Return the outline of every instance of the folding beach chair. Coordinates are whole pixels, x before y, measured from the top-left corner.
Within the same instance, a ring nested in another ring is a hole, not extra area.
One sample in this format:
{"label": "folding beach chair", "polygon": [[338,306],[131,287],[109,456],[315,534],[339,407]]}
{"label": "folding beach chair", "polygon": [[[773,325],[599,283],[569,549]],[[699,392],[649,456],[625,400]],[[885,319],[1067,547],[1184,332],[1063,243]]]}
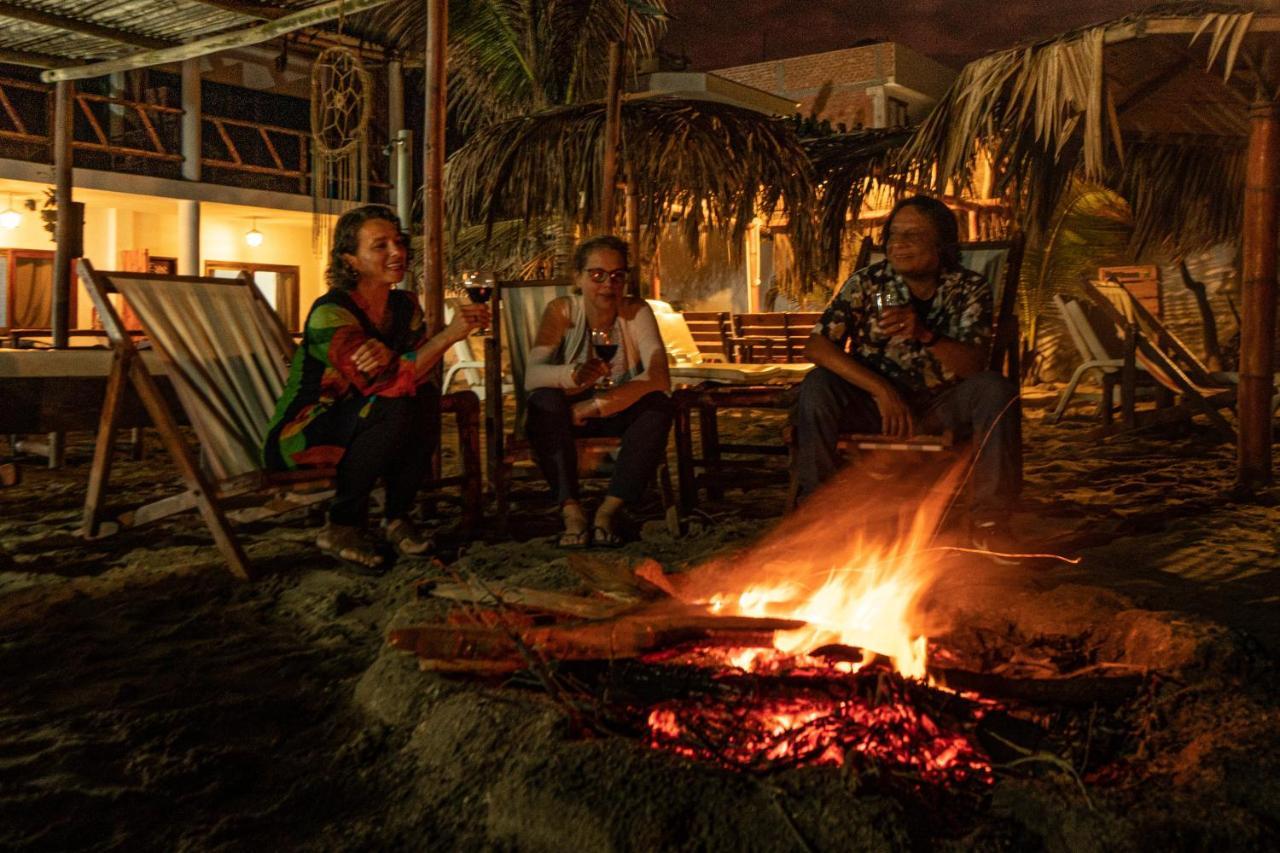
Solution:
{"label": "folding beach chair", "polygon": [[[501,525],[505,526],[508,517],[512,480],[517,463],[532,461],[532,450],[524,431],[528,392],[526,381],[528,358],[546,307],[555,299],[573,293],[571,280],[498,281],[491,299],[491,335],[485,340],[485,414],[489,483],[494,492]],[[580,472],[586,477],[594,473],[603,455],[621,448],[621,438],[594,437],[577,439]],[[679,515],[672,488],[669,467],[665,460],[658,469],[658,485],[667,525],[674,535],[679,533]],[[509,432],[505,426],[502,387],[502,343],[506,335],[515,406],[515,423]]]}
{"label": "folding beach chair", "polygon": [[[1122,378],[1124,359],[1121,345],[1114,339],[1110,347],[1102,338],[1115,338],[1114,334],[1107,335],[1090,321],[1083,305],[1075,299],[1067,299],[1056,293],[1053,300],[1074,345],[1082,360],[1065,387],[1054,410],[1046,419],[1050,424],[1060,421],[1081,380],[1091,371],[1097,371],[1102,381],[1102,395],[1099,402],[1099,411],[1105,423],[1111,423],[1115,391]],[[1148,385],[1151,381],[1143,364],[1136,364]]]}
{"label": "folding beach chair", "polygon": [[[1180,399],[1178,404],[1154,413],[1144,413],[1141,420],[1136,410],[1135,397],[1127,382],[1122,382],[1123,429],[1187,418],[1196,413],[1205,415],[1213,427],[1228,440],[1236,440],[1236,429],[1221,413],[1223,409],[1234,411],[1238,381],[1237,374],[1209,371],[1197,356],[1120,283],[1084,280],[1082,290],[1114,324],[1125,342],[1125,370],[1136,376],[1139,364],[1157,382]],[[1280,394],[1275,394],[1272,401],[1273,412],[1280,406]]]}
{"label": "folding beach chair", "polygon": [[[264,471],[258,459],[276,403],[284,388],[295,346],[289,333],[245,273],[235,279],[97,271],[82,258],[78,272],[99,313],[114,351],[98,432],[85,507],[84,533],[92,537],[103,532],[103,503],[111,469],[114,435],[126,384],[132,384],[181,475],[186,491],[139,508],[119,518],[120,526],[136,526],[194,508],[200,512],[234,574],[250,580],[253,570],[228,521],[257,520],[323,501],[332,496],[334,469],[321,468],[284,472]],[[200,454],[198,462],[179,431],[177,420],[140,356],[110,297],[116,293],[131,308],[161,358],[182,407],[198,439]],[[478,402],[470,392],[443,398],[442,409],[454,410],[461,423],[469,419],[471,436],[462,439],[465,474],[436,484],[462,485],[471,516],[479,511]]]}

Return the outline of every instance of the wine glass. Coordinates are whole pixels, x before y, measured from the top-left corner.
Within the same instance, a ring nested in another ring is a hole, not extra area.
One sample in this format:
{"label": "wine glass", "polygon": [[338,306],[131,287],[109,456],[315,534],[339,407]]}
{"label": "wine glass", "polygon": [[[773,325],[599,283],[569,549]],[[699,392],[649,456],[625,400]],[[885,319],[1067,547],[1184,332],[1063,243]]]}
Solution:
{"label": "wine glass", "polygon": [[[614,336],[613,328],[604,329],[591,329],[590,334],[590,340],[596,356],[610,366],[618,350],[618,344]],[[612,372],[599,380],[596,387],[606,389],[613,387]]]}
{"label": "wine glass", "polygon": [[903,305],[905,302],[897,291],[887,284],[872,295],[872,306],[875,312],[877,326],[880,326],[882,316],[886,309]]}
{"label": "wine glass", "polygon": [[[469,299],[474,304],[487,304],[491,297],[495,283],[495,275],[491,272],[474,270],[462,272],[462,283]],[[476,329],[477,334],[487,334],[489,330],[485,328]]]}

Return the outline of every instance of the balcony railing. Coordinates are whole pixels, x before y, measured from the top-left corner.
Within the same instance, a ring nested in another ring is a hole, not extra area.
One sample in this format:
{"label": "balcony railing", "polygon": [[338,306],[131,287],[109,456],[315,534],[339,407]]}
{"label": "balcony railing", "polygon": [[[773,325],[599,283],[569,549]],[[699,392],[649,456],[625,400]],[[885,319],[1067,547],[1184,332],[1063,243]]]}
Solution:
{"label": "balcony railing", "polygon": [[[182,108],[86,93],[75,94],[73,155],[76,165],[172,177],[180,175]],[[238,186],[262,183],[244,179],[249,175],[262,176],[272,188],[306,194],[310,189],[309,132],[227,117],[203,115],[202,167],[216,171],[204,173],[205,180]],[[52,162],[53,99],[51,86],[0,77],[0,155],[43,162]],[[385,188],[387,184],[373,181],[371,186]]]}

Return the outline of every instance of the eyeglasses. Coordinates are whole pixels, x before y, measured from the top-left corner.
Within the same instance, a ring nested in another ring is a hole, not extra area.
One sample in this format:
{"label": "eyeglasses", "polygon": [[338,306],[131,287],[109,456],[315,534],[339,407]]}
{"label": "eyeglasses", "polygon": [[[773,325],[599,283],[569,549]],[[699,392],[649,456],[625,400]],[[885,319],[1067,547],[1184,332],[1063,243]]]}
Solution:
{"label": "eyeglasses", "polygon": [[611,284],[618,285],[623,285],[628,282],[629,272],[628,268],[623,268],[612,270],[606,270],[602,268],[590,268],[585,271],[591,281],[598,284],[605,282],[606,278]]}

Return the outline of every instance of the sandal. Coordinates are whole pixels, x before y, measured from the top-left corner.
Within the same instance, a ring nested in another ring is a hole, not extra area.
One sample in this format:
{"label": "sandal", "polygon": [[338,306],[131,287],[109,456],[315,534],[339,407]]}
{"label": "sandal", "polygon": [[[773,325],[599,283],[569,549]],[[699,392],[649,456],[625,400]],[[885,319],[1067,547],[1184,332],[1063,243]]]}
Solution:
{"label": "sandal", "polygon": [[317,534],[316,545],[321,552],[362,571],[368,572],[380,570],[384,562],[384,557],[368,540],[362,528],[330,523]]}
{"label": "sandal", "polygon": [[592,544],[597,547],[610,548],[617,548],[621,547],[625,544],[623,539],[614,532],[600,525],[596,525],[593,529],[592,534]]}
{"label": "sandal", "polygon": [[433,537],[426,533],[413,522],[405,517],[393,521],[386,525],[385,530],[386,539],[399,555],[407,557],[419,557],[434,551],[437,547]]}

